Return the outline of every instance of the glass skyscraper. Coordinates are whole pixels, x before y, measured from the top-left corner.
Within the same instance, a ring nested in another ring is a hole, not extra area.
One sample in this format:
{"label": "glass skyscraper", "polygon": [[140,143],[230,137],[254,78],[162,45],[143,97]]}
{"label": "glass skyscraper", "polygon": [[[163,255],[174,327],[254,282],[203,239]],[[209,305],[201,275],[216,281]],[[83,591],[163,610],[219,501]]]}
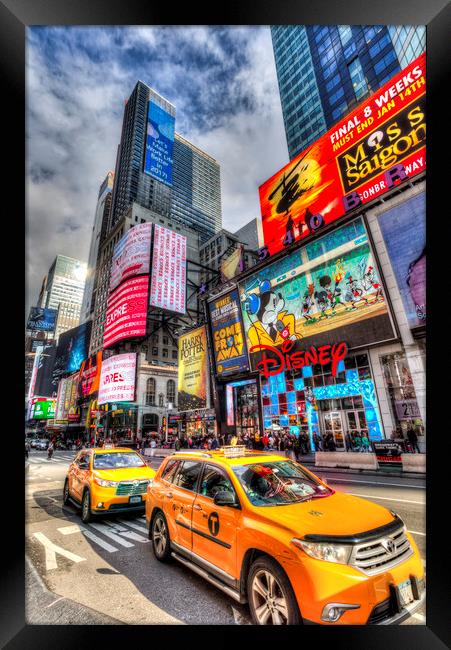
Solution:
{"label": "glass skyscraper", "polygon": [[290,160],[306,148],[341,118],[378,89],[395,74],[425,50],[425,26],[389,26],[332,25],[326,26],[271,26],[272,39],[289,155]]}
{"label": "glass skyscraper", "polygon": [[[158,123],[151,126],[149,119],[149,101],[161,109],[160,119],[172,119],[172,131],[176,113],[175,107],[143,82],[139,80],[125,105],[121,139],[118,148],[112,202],[110,231],[127,211],[132,203],[136,203],[152,211],[198,231],[203,241],[222,228],[220,184],[220,166],[213,158],[177,134],[171,134],[167,124]],[[173,141],[172,156],[165,152],[157,165],[162,164],[155,177],[149,174],[149,152],[148,137],[154,135],[160,141],[166,138]],[[161,179],[166,170],[170,176],[166,182]]]}

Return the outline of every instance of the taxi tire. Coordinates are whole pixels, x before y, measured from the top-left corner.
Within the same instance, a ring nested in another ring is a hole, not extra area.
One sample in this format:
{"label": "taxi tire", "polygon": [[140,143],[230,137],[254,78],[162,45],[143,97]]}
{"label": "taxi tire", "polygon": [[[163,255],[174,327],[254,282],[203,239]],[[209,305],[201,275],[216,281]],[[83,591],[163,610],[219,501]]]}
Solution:
{"label": "taxi tire", "polygon": [[292,586],[285,572],[275,560],[268,556],[261,556],[254,561],[250,568],[247,580],[247,594],[249,607],[252,618],[253,624],[258,625],[263,625],[259,621],[255,613],[252,595],[252,586],[254,578],[258,572],[263,571],[272,575],[276,580],[279,585],[286,603],[288,615],[287,625],[302,625],[303,621]]}
{"label": "taxi tire", "polygon": [[[91,501],[89,489],[85,489],[82,499],[81,512],[81,518],[84,523],[88,523],[92,520],[91,505]],[[85,505],[85,501],[87,501],[87,505]]]}
{"label": "taxi tire", "polygon": [[70,496],[69,489],[69,485],[68,478],[66,478],[65,481],[63,491],[63,505],[67,505],[69,502]]}
{"label": "taxi tire", "polygon": [[[169,535],[168,526],[166,519],[162,511],[158,511],[153,518],[150,531],[150,537],[151,539],[153,552],[156,559],[161,562],[169,562],[171,557],[171,548]],[[157,526],[161,534],[162,532],[166,541],[163,552],[159,553],[157,551],[155,542],[154,537],[154,533]]]}

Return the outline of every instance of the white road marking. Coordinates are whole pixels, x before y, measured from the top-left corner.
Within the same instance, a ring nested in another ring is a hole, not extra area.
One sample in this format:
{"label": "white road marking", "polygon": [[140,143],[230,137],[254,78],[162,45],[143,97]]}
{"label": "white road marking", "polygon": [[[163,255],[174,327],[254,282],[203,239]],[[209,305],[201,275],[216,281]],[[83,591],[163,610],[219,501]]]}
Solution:
{"label": "white road marking", "polygon": [[87,525],[101,533],[110,538],[117,543],[127,548],[133,547],[134,545],[128,542],[115,533],[110,531],[106,526],[98,523],[91,523]]}
{"label": "white road marking", "polygon": [[426,536],[426,533],[417,531],[409,530],[407,531],[413,534],[422,536]]}
{"label": "white road marking", "polygon": [[58,531],[65,535],[71,534],[75,533],[80,532],[110,553],[117,552],[118,549],[102,539],[84,527],[79,524],[60,528],[58,528]]}
{"label": "white road marking", "polygon": [[422,614],[419,613],[415,613],[411,616],[414,618],[422,622],[422,623],[426,623],[426,617]]}
{"label": "white road marking", "polygon": [[425,490],[427,486],[412,486],[403,484],[389,483],[374,482],[363,480],[351,479],[331,478],[327,482],[325,477],[323,480],[330,484],[336,482],[357,483],[361,483],[370,485],[385,486],[392,486],[403,487],[409,489],[421,489]]}
{"label": "white road marking", "polygon": [[415,504],[426,506],[426,503],[422,501],[416,501],[400,499],[384,497],[373,495],[360,494],[350,493],[345,493],[354,496],[355,496],[363,498],[372,498],[382,500],[395,501],[395,502]]}
{"label": "white road marking", "polygon": [[150,540],[140,535],[121,526],[114,522],[108,522],[107,520],[106,524],[114,531],[120,535],[141,543],[149,543]]}
{"label": "white road marking", "polygon": [[129,520],[118,519],[118,521],[128,526],[137,530],[142,533],[147,534],[147,532],[148,532],[146,527],[137,523],[128,521]]}
{"label": "white road marking", "polygon": [[34,537],[43,544],[45,549],[46,571],[57,569],[58,565],[57,564],[56,554],[61,555],[76,563],[87,560],[85,558],[81,557],[53,543],[41,532],[34,533]]}

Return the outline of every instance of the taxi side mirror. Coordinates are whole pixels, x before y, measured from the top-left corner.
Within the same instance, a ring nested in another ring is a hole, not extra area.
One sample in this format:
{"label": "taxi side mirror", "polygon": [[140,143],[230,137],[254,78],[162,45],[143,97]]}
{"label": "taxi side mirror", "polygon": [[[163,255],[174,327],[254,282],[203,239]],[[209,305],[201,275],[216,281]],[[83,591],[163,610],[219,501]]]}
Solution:
{"label": "taxi side mirror", "polygon": [[85,461],[83,461],[78,463],[79,469],[89,469],[89,462]]}
{"label": "taxi side mirror", "polygon": [[237,502],[235,498],[235,495],[228,491],[219,491],[214,497],[214,504],[221,506],[238,506]]}

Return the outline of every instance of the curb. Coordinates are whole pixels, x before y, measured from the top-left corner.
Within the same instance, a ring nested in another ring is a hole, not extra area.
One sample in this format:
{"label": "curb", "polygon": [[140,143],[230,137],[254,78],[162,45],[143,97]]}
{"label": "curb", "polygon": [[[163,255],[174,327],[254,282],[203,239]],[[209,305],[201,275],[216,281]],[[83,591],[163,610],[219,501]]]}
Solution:
{"label": "curb", "polygon": [[312,471],[332,473],[347,473],[352,474],[373,476],[405,478],[422,479],[426,480],[426,473],[405,472],[393,470],[370,470],[346,468],[334,467],[317,467],[314,463],[304,462],[301,459],[300,463],[305,466],[312,469]]}

